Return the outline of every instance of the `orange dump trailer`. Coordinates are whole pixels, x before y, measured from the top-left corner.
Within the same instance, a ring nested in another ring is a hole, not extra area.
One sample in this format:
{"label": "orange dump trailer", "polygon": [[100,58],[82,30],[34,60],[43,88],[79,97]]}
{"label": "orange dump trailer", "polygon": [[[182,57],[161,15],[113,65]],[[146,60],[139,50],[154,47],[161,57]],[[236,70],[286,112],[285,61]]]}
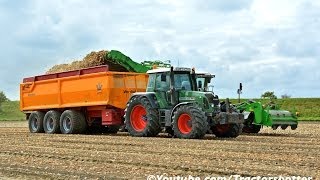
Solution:
{"label": "orange dump trailer", "polygon": [[108,71],[108,65],[102,66],[78,70],[52,74],[43,75],[25,78],[20,85],[20,108],[27,116],[30,131],[36,133],[44,132],[49,133],[57,133],[61,132],[66,134],[83,133],[88,129],[105,129],[108,133],[116,132],[123,123],[122,119],[127,102],[133,92],[145,92],[149,75],[141,73],[117,72]]}

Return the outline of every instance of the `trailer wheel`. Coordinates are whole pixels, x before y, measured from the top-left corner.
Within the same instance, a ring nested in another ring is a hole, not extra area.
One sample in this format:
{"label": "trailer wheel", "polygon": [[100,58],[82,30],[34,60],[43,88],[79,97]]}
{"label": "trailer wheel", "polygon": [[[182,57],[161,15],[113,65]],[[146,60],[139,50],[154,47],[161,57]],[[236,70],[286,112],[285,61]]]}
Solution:
{"label": "trailer wheel", "polygon": [[29,117],[28,121],[29,131],[32,133],[42,133],[44,132],[43,123],[44,115],[45,115],[44,113],[39,111],[34,111],[36,112],[32,112]]}
{"label": "trailer wheel", "polygon": [[216,137],[233,138],[234,138],[240,135],[242,131],[242,124],[225,124],[221,125],[217,125],[215,127],[214,125],[213,132],[216,136]]}
{"label": "trailer wheel", "polygon": [[158,117],[158,111],[155,109],[153,109],[149,101],[146,97],[141,96],[139,97],[133,97],[129,102],[125,110],[125,120],[126,128],[128,131],[130,135],[134,136],[143,137],[143,136],[148,137],[157,136],[161,129],[160,123]]}
{"label": "trailer wheel", "polygon": [[84,116],[81,112],[73,110],[66,110],[61,114],[60,121],[60,127],[61,133],[66,134],[80,134],[85,132],[87,128],[87,124]]}
{"label": "trailer wheel", "polygon": [[207,121],[204,113],[200,108],[188,105],[182,105],[175,110],[172,118],[173,120],[173,127],[174,135],[179,138],[192,139],[199,138],[203,138],[205,135],[207,131],[208,127],[208,123]]}
{"label": "trailer wheel", "polygon": [[47,112],[44,117],[43,124],[45,133],[52,134],[61,132],[60,131],[60,119],[61,113],[59,111],[53,110],[51,110]]}

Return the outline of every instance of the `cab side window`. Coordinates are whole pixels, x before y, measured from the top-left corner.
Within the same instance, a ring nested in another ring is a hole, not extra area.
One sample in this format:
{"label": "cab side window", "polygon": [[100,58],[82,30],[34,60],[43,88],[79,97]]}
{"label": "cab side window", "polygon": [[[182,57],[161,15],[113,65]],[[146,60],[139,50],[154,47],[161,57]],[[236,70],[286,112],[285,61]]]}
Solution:
{"label": "cab side window", "polygon": [[170,78],[168,73],[163,73],[161,74],[157,74],[156,79],[156,90],[163,91],[168,91],[170,88],[169,84],[170,82]]}
{"label": "cab side window", "polygon": [[155,83],[156,75],[154,74],[150,74],[149,77],[147,88],[147,92],[152,91],[150,92],[154,91],[155,87]]}

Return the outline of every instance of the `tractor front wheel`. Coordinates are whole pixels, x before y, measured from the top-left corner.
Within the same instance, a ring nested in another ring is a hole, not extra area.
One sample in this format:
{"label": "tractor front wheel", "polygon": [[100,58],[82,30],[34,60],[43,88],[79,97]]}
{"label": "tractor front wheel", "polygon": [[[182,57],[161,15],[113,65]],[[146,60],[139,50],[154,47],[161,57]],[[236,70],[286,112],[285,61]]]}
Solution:
{"label": "tractor front wheel", "polygon": [[143,136],[148,137],[157,136],[161,130],[160,121],[159,123],[158,115],[158,111],[152,107],[148,99],[147,98],[142,96],[137,96],[139,97],[133,97],[129,102],[125,110],[125,122],[126,128],[128,131],[130,135],[134,136],[143,137]]}
{"label": "tractor front wheel", "polygon": [[174,135],[179,138],[190,139],[199,139],[204,137],[207,131],[208,127],[208,122],[207,122],[205,114],[200,108],[189,105],[183,105],[179,107],[174,111],[173,120],[173,127]]}

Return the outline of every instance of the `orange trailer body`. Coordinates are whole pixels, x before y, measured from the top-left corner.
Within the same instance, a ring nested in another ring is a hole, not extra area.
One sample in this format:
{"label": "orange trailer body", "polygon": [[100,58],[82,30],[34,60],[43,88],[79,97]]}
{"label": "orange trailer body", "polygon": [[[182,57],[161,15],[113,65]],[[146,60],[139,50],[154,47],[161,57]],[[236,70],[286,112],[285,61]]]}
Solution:
{"label": "orange trailer body", "polygon": [[[27,113],[31,111],[46,111],[54,109],[56,110],[75,109],[84,109],[88,120],[92,117],[103,117],[102,124],[106,125],[111,124],[113,120],[110,117],[122,115],[121,111],[125,109],[127,102],[133,92],[145,92],[149,75],[141,73],[117,72],[108,71],[108,66],[97,67],[60,73],[37,76],[24,79],[20,86],[20,109]],[[116,117],[118,122],[122,117]],[[107,116],[111,113],[112,116]]]}

